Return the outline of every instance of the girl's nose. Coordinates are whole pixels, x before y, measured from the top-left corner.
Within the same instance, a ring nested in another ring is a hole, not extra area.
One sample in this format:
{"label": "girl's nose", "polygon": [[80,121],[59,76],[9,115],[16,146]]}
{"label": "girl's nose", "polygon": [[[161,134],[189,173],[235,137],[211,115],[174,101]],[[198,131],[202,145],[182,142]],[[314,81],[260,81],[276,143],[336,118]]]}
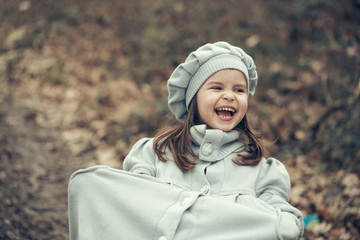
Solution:
{"label": "girl's nose", "polygon": [[233,101],[235,98],[233,94],[229,92],[224,92],[223,97],[223,99],[229,101]]}

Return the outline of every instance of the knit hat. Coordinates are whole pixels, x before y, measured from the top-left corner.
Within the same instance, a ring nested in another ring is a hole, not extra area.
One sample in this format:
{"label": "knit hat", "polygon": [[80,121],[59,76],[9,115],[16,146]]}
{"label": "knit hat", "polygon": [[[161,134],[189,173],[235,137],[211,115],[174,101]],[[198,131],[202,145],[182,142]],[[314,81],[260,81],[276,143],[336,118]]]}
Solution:
{"label": "knit hat", "polygon": [[244,52],[241,48],[233,46],[225,42],[217,42],[213,44],[208,43],[190,54],[183,63],[178,66],[171,75],[167,82],[168,92],[169,93],[168,100],[169,107],[172,112],[179,121],[184,122],[186,118],[189,106],[192,100],[205,81],[212,75],[217,72],[224,69],[235,69],[240,71],[244,74],[247,81],[247,91],[248,95],[254,95],[258,77],[255,64],[252,58]]}

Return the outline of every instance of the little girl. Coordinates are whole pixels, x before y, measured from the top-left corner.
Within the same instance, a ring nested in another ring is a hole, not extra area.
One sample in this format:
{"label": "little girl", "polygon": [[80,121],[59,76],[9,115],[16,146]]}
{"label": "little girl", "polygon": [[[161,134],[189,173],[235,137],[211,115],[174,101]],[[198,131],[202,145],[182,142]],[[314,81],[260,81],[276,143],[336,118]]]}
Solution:
{"label": "little girl", "polygon": [[260,138],[255,134],[248,121],[247,112],[249,97],[254,94],[257,83],[257,73],[253,59],[241,49],[224,42],[219,42],[212,44],[206,44],[190,54],[184,63],[178,66],[168,80],[169,106],[172,112],[181,124],[161,132],[154,138],[143,138],[136,143],[124,161],[124,171],[104,166],[97,166],[75,172],[70,179],[69,190],[69,207],[70,239],[121,239],[140,240],[144,239],[175,240],[273,239],[301,239],[303,232],[303,223],[302,214],[288,203],[290,188],[289,176],[283,164],[274,158],[265,159]]}

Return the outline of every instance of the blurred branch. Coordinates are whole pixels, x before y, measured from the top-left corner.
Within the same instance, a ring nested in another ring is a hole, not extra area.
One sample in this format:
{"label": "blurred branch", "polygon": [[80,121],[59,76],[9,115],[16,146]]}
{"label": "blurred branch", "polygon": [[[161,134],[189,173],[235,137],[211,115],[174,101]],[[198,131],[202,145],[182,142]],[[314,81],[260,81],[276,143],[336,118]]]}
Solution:
{"label": "blurred branch", "polygon": [[359,79],[357,87],[354,91],[354,93],[353,97],[349,97],[346,102],[333,102],[333,105],[327,109],[327,110],[311,128],[311,139],[314,140],[316,139],[316,136],[319,130],[321,125],[332,115],[338,111],[342,110],[355,109],[356,109],[355,105],[359,104],[360,98],[360,79]]}

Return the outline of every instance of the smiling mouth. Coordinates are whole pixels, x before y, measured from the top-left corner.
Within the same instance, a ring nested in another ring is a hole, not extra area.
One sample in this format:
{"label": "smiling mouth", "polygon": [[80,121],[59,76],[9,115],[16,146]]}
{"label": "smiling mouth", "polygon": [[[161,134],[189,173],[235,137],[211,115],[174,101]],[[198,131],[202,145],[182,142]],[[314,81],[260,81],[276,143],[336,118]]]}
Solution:
{"label": "smiling mouth", "polygon": [[229,119],[233,117],[233,116],[236,112],[236,110],[232,108],[226,107],[223,107],[215,109],[216,114],[221,118],[224,119]]}

